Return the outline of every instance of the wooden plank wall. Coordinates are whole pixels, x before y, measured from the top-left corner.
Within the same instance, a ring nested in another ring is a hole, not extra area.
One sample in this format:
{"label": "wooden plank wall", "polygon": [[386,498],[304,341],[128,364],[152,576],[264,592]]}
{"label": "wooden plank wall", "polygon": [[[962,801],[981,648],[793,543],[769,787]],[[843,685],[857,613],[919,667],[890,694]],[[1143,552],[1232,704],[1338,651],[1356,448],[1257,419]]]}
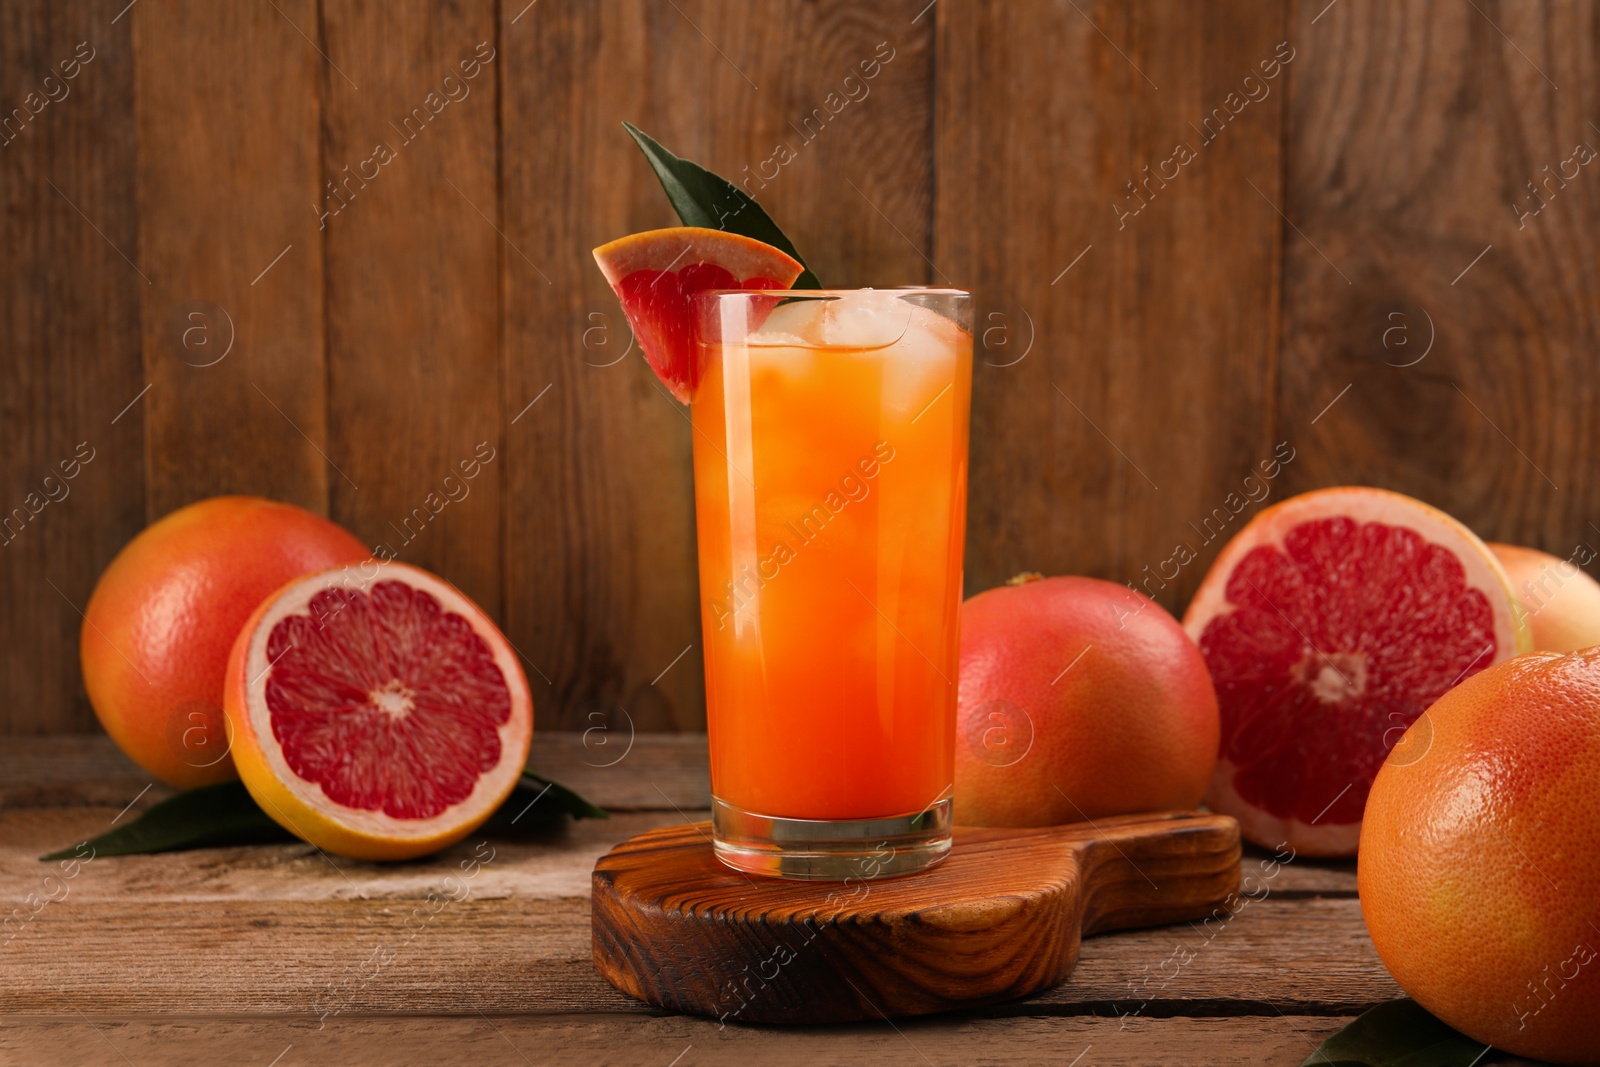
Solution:
{"label": "wooden plank wall", "polygon": [[118,9],[109,2],[63,5],[47,0],[0,4],[0,252],[0,500],[6,522],[0,535],[0,733],[72,732],[97,728],[77,672],[78,609],[85,604],[99,570],[146,519],[146,406],[137,400],[150,382],[141,358],[141,318],[153,287],[139,260],[134,97],[135,66],[128,16],[111,23]]}
{"label": "wooden plank wall", "polygon": [[[1433,500],[1491,539],[1527,543],[1569,558],[1580,543],[1600,549],[1600,290],[1600,170],[1574,159],[1579,144],[1600,151],[1600,9],[1578,2],[1352,4],[1344,0],[1313,26],[1313,0],[1294,19],[1295,38],[1303,42],[1288,132],[1289,212],[1298,227],[1285,240],[1279,432],[1308,444],[1287,475],[1293,490],[1346,481],[1370,481]],[[1315,423],[1312,419],[1348,385],[1349,393]]]}
{"label": "wooden plank wall", "polygon": [[[1373,483],[1412,492],[1452,511],[1485,535],[1569,555],[1581,541],[1600,547],[1598,171],[1570,162],[1579,143],[1600,147],[1600,16],[1582,0],[1403,1],[928,0],[535,0],[283,0],[255,3],[0,0],[0,509],[24,508],[0,549],[0,734],[94,730],[76,670],[77,616],[105,562],[148,520],[215,492],[261,492],[318,510],[452,580],[498,617],[528,663],[541,725],[689,731],[703,726],[688,423],[645,371],[588,251],[613,235],[672,222],[671,211],[617,122],[626,118],[726,175],[761,175],[760,198],[834,285],[961,284],[977,292],[980,365],[975,379],[968,591],[1028,569],[1132,580],[1180,610],[1225,537],[1267,499],[1326,484]],[[421,528],[404,521],[462,460],[490,455],[467,492]],[[71,481],[42,481],[82,445],[94,454]],[[1261,462],[1291,454],[1273,481],[1259,479]]]}
{"label": "wooden plank wall", "polygon": [[1089,574],[1135,581],[1170,606],[1186,598],[1206,564],[1166,565],[1178,544],[1198,539],[1187,523],[1202,519],[1271,449],[1281,221],[1252,189],[1281,202],[1283,77],[1255,79],[1260,97],[1213,131],[1193,126],[1226,100],[1285,37],[1281,4],[1014,5],[993,2],[949,7],[939,22],[937,242],[942,271],[977,290],[982,360],[975,369],[968,589],[986,589],[1023,570]]}

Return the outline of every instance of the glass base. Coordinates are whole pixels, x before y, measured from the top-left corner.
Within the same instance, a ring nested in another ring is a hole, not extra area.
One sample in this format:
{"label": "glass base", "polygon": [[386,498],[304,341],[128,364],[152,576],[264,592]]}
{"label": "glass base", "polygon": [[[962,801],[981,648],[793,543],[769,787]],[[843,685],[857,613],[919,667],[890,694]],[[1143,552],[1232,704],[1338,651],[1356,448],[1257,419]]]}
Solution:
{"label": "glass base", "polygon": [[883,818],[852,820],[805,820],[767,816],[749,812],[712,797],[714,852],[723,864],[746,873],[797,880],[829,881],[866,880],[910,874],[932,867],[946,856],[951,846],[951,803],[948,798],[938,801],[923,812]]}

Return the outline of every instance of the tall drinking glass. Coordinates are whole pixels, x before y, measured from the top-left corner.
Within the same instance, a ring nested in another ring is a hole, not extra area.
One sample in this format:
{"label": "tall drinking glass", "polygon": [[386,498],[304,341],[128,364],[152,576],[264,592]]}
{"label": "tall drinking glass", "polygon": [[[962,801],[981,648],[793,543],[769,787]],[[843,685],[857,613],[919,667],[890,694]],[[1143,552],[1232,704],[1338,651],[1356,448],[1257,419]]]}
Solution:
{"label": "tall drinking glass", "polygon": [[861,879],[917,871],[942,859],[949,847],[972,358],[970,295],[957,289],[706,293],[697,298],[692,315],[702,376],[692,400],[696,504],[716,853],[725,864],[754,873],[818,880]]}

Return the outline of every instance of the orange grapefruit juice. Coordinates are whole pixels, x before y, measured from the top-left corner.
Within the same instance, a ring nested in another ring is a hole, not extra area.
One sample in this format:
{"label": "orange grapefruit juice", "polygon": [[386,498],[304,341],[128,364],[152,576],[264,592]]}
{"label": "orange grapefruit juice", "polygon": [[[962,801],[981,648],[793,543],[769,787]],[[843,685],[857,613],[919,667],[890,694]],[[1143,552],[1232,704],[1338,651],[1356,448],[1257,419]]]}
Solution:
{"label": "orange grapefruit juice", "polygon": [[955,321],[894,291],[791,301],[771,310],[775,297],[718,296],[711,326],[701,328],[704,373],[692,402],[699,561],[713,791],[720,801],[752,813],[794,819],[848,820],[914,814],[948,797],[953,777],[958,626],[964,534],[972,339]]}

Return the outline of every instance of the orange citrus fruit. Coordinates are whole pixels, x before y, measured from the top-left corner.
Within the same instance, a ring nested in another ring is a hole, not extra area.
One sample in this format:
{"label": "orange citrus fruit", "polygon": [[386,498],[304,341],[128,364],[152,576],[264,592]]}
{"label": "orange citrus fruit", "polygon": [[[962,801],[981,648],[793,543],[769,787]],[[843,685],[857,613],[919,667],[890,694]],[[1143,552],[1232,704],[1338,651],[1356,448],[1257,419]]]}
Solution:
{"label": "orange citrus fruit", "polygon": [[625,315],[651,367],[676,398],[687,403],[700,379],[701,367],[694,350],[689,300],[698,292],[709,290],[786,290],[805,269],[798,261],[771,245],[737,234],[701,227],[676,227],[631,234],[593,250],[594,257],[620,301]]}
{"label": "orange citrus fruit", "polygon": [[366,558],[369,552],[353,535],[327,520],[295,506],[249,496],[222,496],[191,504],[150,525],[123,548],[101,575],[84,613],[79,658],[89,699],[107,733],[128,756],[158,779],[182,789],[235,778],[222,719],[223,675],[228,653],[241,624],[264,597],[296,575]]}
{"label": "orange citrus fruit", "polygon": [[483,823],[508,796],[525,768],[532,734],[532,699],[515,651],[491,620],[451,583],[409,564],[371,562],[359,568],[338,568],[299,577],[264,600],[241,628],[228,658],[225,703],[229,736],[239,775],[263,811],[291,832],[326,851],[359,859],[396,860],[430,853],[459,840]]}
{"label": "orange citrus fruit", "polygon": [[962,606],[954,806],[955,821],[964,825],[1029,826],[1076,822],[1112,814],[1196,807],[1207,787],[1218,749],[1217,701],[1202,657],[1176,620],[1151,599],[1121,584],[1089,578],[1024,576],[968,599]]}
{"label": "orange citrus fruit", "polygon": [[1443,695],[1396,745],[1373,783],[1360,840],[1358,879],[1362,911],[1377,951],[1401,987],[1434,1015],[1476,1039],[1517,1054],[1568,1064],[1600,1064],[1600,840],[1600,648],[1570,654],[1532,653],[1485,670]]}
{"label": "orange citrus fruit", "polygon": [[1490,546],[1505,568],[1525,612],[1535,649],[1563,653],[1600,645],[1600,584],[1573,562],[1533,549],[1491,542]]}
{"label": "orange citrus fruit", "polygon": [[1346,487],[1307,492],[1262,511],[1227,544],[1205,577],[1184,617],[1184,626],[1199,645],[1216,685],[1222,725],[1221,751],[1207,802],[1213,809],[1236,817],[1246,838],[1267,848],[1288,845],[1306,855],[1348,855],[1355,851],[1368,789],[1389,748],[1433,701],[1458,682],[1531,646],[1504,570],[1486,545],[1454,518],[1416,499],[1376,488]]}

